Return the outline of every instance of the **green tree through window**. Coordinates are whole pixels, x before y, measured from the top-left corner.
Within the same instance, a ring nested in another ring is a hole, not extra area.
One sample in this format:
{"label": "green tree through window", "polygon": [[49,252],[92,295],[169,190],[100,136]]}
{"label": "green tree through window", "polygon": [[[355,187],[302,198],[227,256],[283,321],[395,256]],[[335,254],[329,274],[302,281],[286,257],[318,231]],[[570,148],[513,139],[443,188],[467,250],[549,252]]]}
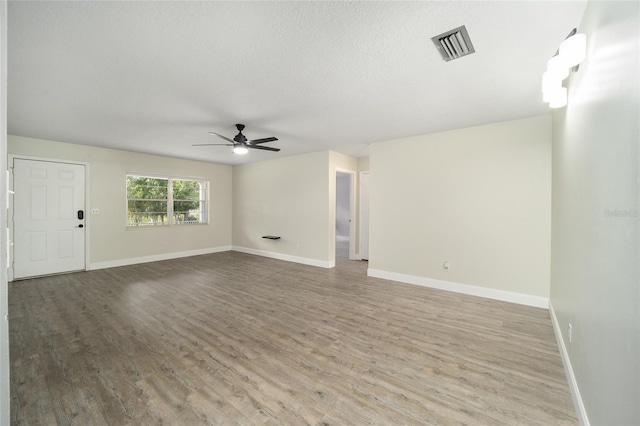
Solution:
{"label": "green tree through window", "polygon": [[151,226],[177,224],[207,223],[207,196],[208,182],[199,180],[180,179],[127,175],[127,226]]}
{"label": "green tree through window", "polygon": [[175,223],[201,223],[201,186],[199,182],[187,180],[173,180],[173,215]]}

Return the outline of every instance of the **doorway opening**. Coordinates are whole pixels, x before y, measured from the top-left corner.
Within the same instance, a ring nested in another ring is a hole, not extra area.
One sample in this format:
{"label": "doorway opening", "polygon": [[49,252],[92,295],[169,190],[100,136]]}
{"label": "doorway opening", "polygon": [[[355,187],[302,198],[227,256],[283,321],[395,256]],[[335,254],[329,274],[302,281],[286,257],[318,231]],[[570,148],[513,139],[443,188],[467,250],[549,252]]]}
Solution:
{"label": "doorway opening", "polygon": [[335,256],[336,264],[343,260],[355,259],[355,228],[353,225],[353,217],[355,209],[354,194],[355,173],[346,171],[336,171],[335,206]]}

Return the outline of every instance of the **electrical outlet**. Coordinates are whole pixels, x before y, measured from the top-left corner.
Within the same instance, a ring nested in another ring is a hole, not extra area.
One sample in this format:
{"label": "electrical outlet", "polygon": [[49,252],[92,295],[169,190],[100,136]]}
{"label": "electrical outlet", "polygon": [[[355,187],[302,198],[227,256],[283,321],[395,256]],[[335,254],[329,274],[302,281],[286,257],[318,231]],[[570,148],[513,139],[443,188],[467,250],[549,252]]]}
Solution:
{"label": "electrical outlet", "polygon": [[569,343],[572,343],[572,325],[573,324],[569,323],[568,328],[568,339]]}

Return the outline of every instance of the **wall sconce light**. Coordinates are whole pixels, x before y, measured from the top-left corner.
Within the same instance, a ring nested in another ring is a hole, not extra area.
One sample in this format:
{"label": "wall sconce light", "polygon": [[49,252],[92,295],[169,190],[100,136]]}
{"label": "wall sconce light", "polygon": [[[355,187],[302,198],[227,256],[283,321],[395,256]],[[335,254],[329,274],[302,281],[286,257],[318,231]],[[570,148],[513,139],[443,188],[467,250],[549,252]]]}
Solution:
{"label": "wall sconce light", "polygon": [[577,30],[575,27],[560,45],[558,51],[547,63],[547,69],[542,78],[542,83],[543,101],[549,103],[550,108],[558,108],[566,106],[567,102],[567,89],[562,86],[562,81],[568,77],[570,71],[576,72],[581,62],[585,59],[586,53],[586,34],[577,34]]}

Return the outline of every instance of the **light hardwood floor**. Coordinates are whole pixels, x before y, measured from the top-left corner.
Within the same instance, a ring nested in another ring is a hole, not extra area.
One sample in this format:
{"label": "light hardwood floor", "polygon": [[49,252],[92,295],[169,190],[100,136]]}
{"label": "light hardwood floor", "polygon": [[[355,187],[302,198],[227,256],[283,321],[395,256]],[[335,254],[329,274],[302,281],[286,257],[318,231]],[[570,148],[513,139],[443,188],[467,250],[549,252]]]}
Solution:
{"label": "light hardwood floor", "polygon": [[518,424],[577,424],[548,312],[544,310],[366,277],[366,263],[339,259],[337,268],[328,270],[233,252],[13,282],[9,289],[11,384],[11,423],[33,425],[242,424],[332,424],[468,424],[475,425]]}

